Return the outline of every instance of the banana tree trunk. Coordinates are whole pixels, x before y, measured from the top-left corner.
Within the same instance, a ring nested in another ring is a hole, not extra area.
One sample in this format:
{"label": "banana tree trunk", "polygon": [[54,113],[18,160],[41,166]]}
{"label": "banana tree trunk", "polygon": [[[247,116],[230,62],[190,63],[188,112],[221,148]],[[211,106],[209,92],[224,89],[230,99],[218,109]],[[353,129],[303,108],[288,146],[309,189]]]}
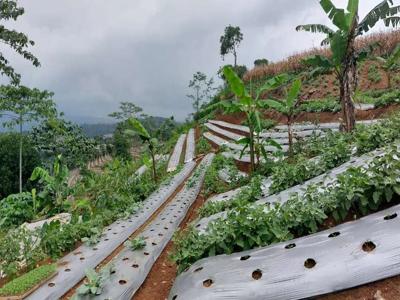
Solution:
{"label": "banana tree trunk", "polygon": [[22,115],[20,115],[19,122],[20,137],[19,146],[19,193],[22,193],[22,156],[23,138],[23,132]]}
{"label": "banana tree trunk", "polygon": [[292,124],[292,120],[291,116],[287,116],[287,120],[288,134],[289,150],[289,156],[293,155],[292,154],[293,138]]}
{"label": "banana tree trunk", "polygon": [[339,76],[340,88],[340,98],[343,116],[344,126],[345,131],[350,132],[355,128],[355,108],[353,100],[355,91],[357,87],[358,83],[357,64],[356,52],[355,47],[355,39],[356,37],[355,30],[358,24],[358,16],[353,23],[352,29],[349,35],[346,54],[343,61],[342,65],[342,69]]}
{"label": "banana tree trunk", "polygon": [[250,136],[249,134],[250,140],[249,146],[250,152],[250,162],[251,172],[254,172],[255,170],[255,159],[254,142],[254,130],[252,126],[249,126],[250,132]]}

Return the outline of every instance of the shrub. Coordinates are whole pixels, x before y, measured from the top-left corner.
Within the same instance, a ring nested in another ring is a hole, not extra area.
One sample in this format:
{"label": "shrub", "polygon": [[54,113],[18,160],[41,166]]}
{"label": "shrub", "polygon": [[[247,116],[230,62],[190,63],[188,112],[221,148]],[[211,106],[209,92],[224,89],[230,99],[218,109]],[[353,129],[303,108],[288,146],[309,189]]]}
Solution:
{"label": "shrub", "polygon": [[[11,194],[19,192],[19,142],[20,136],[15,133],[8,133],[6,134],[0,134],[0,199],[4,198]],[[31,189],[32,185],[28,180],[32,172],[35,167],[41,165],[41,161],[38,152],[35,148],[31,140],[28,136],[23,136],[23,140],[22,157],[23,157],[22,174],[23,189],[26,191]]]}

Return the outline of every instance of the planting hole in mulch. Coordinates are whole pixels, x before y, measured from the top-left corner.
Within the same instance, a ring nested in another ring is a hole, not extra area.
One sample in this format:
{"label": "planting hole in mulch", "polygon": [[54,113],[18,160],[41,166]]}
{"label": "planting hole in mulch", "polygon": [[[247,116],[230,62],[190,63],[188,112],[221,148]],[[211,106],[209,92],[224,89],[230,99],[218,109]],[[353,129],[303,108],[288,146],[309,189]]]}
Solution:
{"label": "planting hole in mulch", "polygon": [[212,279],[208,279],[203,281],[203,286],[205,287],[209,287],[214,283]]}
{"label": "planting hole in mulch", "polygon": [[384,217],[384,220],[391,220],[396,218],[397,217],[397,213],[393,213],[395,214],[389,215]]}
{"label": "planting hole in mulch", "polygon": [[248,260],[251,256],[250,255],[246,255],[244,256],[243,256],[239,259],[242,261]]}
{"label": "planting hole in mulch", "polygon": [[122,261],[126,261],[129,260],[129,259],[130,258],[126,257],[122,259],[124,260]]}
{"label": "planting hole in mulch", "polygon": [[128,282],[125,280],[119,280],[119,284],[122,285],[124,285]]}
{"label": "planting hole in mulch", "polygon": [[262,271],[258,269],[252,272],[252,277],[254,280],[258,280],[261,279],[262,275]]}
{"label": "planting hole in mulch", "polygon": [[332,233],[327,237],[332,238],[339,236],[340,234],[340,232],[334,232]]}
{"label": "planting hole in mulch", "polygon": [[85,260],[85,257],[80,257],[81,262],[82,261]]}
{"label": "planting hole in mulch", "polygon": [[55,285],[55,283],[51,282],[47,285],[50,287],[54,287]]}
{"label": "planting hole in mulch", "polygon": [[172,298],[172,300],[176,300],[177,299],[177,295],[174,295]]}
{"label": "planting hole in mulch", "polygon": [[72,270],[68,268],[63,271],[67,272],[70,272]]}
{"label": "planting hole in mulch", "polygon": [[204,268],[202,267],[198,267],[200,268],[196,268],[194,271],[194,272],[198,272],[202,270]]}
{"label": "planting hole in mulch", "polygon": [[285,246],[285,249],[291,249],[296,247],[296,244],[292,243],[293,244],[289,244]]}
{"label": "planting hole in mulch", "polygon": [[153,242],[152,241],[152,245],[155,246],[157,245],[157,243]]}
{"label": "planting hole in mulch", "polygon": [[137,264],[132,264],[133,269],[134,268],[138,268],[140,266]]}
{"label": "planting hole in mulch", "polygon": [[148,256],[150,254],[148,252],[144,252],[144,255]]}
{"label": "planting hole in mulch", "polygon": [[315,267],[316,263],[316,261],[314,259],[310,258],[309,258],[305,261],[304,266],[309,269],[310,269]]}
{"label": "planting hole in mulch", "polygon": [[362,245],[362,249],[364,252],[368,252],[368,253],[373,251],[376,247],[376,246],[372,241],[368,241],[366,242]]}

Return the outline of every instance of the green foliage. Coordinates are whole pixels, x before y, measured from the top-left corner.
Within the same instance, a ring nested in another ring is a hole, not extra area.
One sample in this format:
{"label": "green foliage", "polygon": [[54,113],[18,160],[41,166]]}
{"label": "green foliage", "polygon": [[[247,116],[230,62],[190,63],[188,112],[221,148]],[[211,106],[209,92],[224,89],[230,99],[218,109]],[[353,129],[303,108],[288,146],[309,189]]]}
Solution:
{"label": "green foliage", "polygon": [[115,269],[113,265],[103,268],[98,274],[95,270],[89,269],[85,270],[86,275],[86,279],[83,285],[77,289],[77,294],[76,299],[80,299],[81,296],[90,295],[100,295],[102,292],[105,284],[110,278]]}
{"label": "green foliage", "polygon": [[254,172],[259,161],[261,154],[267,161],[268,157],[265,148],[266,145],[271,145],[278,148],[281,146],[270,139],[260,139],[260,134],[263,129],[261,121],[263,117],[262,110],[268,108],[271,103],[260,99],[261,94],[268,91],[272,91],[280,87],[287,81],[288,77],[286,74],[276,76],[270,79],[261,87],[257,90],[255,99],[253,99],[250,92],[247,90],[245,85],[231,67],[226,67],[223,69],[225,78],[229,84],[232,91],[236,96],[236,100],[231,102],[225,101],[223,103],[225,109],[225,113],[236,113],[240,112],[246,114],[246,123],[249,128],[250,135],[238,141],[238,143],[243,145],[241,156],[248,148],[250,153],[250,157],[251,171]]}
{"label": "green foliage", "polygon": [[125,129],[125,134],[129,136],[133,136],[138,135],[142,141],[142,142],[146,144],[148,148],[148,151],[150,154],[152,162],[152,167],[153,179],[156,183],[157,181],[157,176],[155,156],[157,151],[158,144],[158,140],[150,135],[149,133],[139,120],[138,120],[134,118],[131,118],[127,120],[127,124],[128,126],[126,130]]}
{"label": "green foliage", "polygon": [[[7,45],[18,54],[20,55],[25,59],[32,62],[32,64],[36,67],[40,66],[40,61],[31,53],[26,49],[34,45],[34,42],[27,37],[24,33],[13,30],[8,29],[2,25],[0,29],[0,40],[2,43]],[[7,23],[11,21],[16,21],[25,12],[23,8],[17,5],[17,1],[13,0],[4,0],[0,2],[0,20],[2,24]],[[10,78],[13,84],[19,84],[21,76],[15,72],[14,68],[9,64],[9,60],[0,52],[0,73]]]}
{"label": "green foliage", "polygon": [[42,210],[42,213],[46,214],[50,213],[61,212],[63,208],[64,202],[67,198],[69,194],[70,190],[68,185],[69,171],[66,165],[65,166],[63,162],[60,154],[55,160],[53,166],[51,175],[46,169],[40,167],[36,167],[33,172],[30,179],[32,181],[37,181],[41,191],[37,195],[41,202],[39,206]]}
{"label": "green foliage", "polygon": [[211,147],[210,143],[208,142],[206,138],[202,137],[200,137],[196,144],[196,154],[198,155],[202,154],[206,154],[210,152],[212,148]]}
{"label": "green foliage", "polygon": [[131,118],[136,118],[138,114],[139,113],[143,111],[144,110],[131,102],[121,102],[119,107],[120,111],[114,112],[110,114],[109,113],[109,117],[115,118],[115,119],[123,121],[128,119]]}
{"label": "green foliage", "polygon": [[128,248],[133,251],[138,250],[145,248],[146,244],[146,241],[143,236],[135,238],[134,239],[130,239],[123,244]]}
{"label": "green foliage", "polygon": [[269,64],[269,60],[264,58],[262,59],[257,59],[254,61],[254,65],[255,67],[260,66],[265,66]]}
{"label": "green foliage", "polygon": [[0,296],[6,297],[7,296],[14,296],[21,295],[27,292],[37,285],[41,283],[55,273],[57,268],[56,264],[51,264],[49,265],[44,265],[37,268],[19,277],[4,285],[0,290]]}
{"label": "green foliage", "polygon": [[[18,173],[17,171],[19,167],[18,163],[19,153],[19,145],[17,141],[20,139],[19,135],[15,133],[9,133],[5,134],[0,134],[0,199],[1,199],[11,194],[18,192]],[[23,162],[22,169],[23,191],[30,190],[33,186],[28,180],[33,170],[36,166],[41,165],[41,160],[31,140],[28,136],[24,135],[23,138],[23,153],[22,151]]]}
{"label": "green foliage", "polygon": [[88,237],[83,237],[82,240],[85,244],[89,246],[93,246],[99,243],[100,242],[103,235],[102,231],[100,228],[96,227],[90,229],[91,233],[92,234]]}
{"label": "green foliage", "polygon": [[338,100],[337,100],[333,98],[327,98],[325,99],[315,100],[311,100],[301,103],[298,108],[298,111],[301,112],[317,113],[324,112],[338,112],[341,110],[341,106]]}
{"label": "green foliage", "polygon": [[129,161],[132,159],[130,152],[130,151],[132,144],[132,139],[127,137],[125,133],[127,126],[126,122],[121,122],[120,124],[119,122],[113,136],[113,143],[115,152],[115,156],[119,158],[124,160]]}
{"label": "green foliage", "polygon": [[234,65],[236,68],[237,62],[237,49],[243,39],[243,35],[241,32],[240,27],[235,27],[230,25],[225,28],[224,33],[225,34],[220,37],[220,42],[221,46],[220,49],[220,53],[223,58],[229,53],[232,53],[234,56]]}
{"label": "green foliage", "polygon": [[0,203],[0,228],[8,228],[12,226],[18,226],[25,222],[34,219],[34,211],[32,195],[33,194],[26,192],[19,194],[13,194],[4,199]]}
{"label": "green foliage", "polygon": [[0,254],[1,258],[0,265],[0,269],[10,278],[14,278],[20,270],[22,265],[26,265],[27,270],[29,270],[36,267],[36,264],[44,258],[44,254],[41,248],[36,246],[39,239],[39,235],[37,231],[31,232],[23,228],[21,228],[14,230],[10,230],[4,237],[0,238]]}
{"label": "green foliage", "polygon": [[172,258],[178,263],[180,272],[200,258],[222,254],[228,254],[268,245],[316,232],[321,224],[331,215],[340,221],[346,218],[351,209],[358,215],[363,215],[377,210],[382,205],[393,200],[400,188],[397,179],[400,166],[399,153],[397,149],[392,149],[384,157],[375,159],[369,166],[367,171],[360,168],[353,168],[338,177],[339,184],[324,187],[318,186],[310,186],[303,196],[293,195],[287,203],[282,205],[270,205],[269,210],[265,210],[265,206],[254,206],[250,205],[240,206],[229,212],[226,219],[217,220],[209,225],[205,233],[201,235],[193,228],[176,235],[174,239],[175,249]]}
{"label": "green foliage", "polygon": [[193,107],[195,110],[196,116],[198,115],[202,102],[208,100],[211,96],[211,92],[216,89],[213,87],[214,83],[214,82],[213,78],[207,79],[207,77],[204,73],[200,72],[195,72],[197,73],[193,74],[193,79],[189,81],[189,85],[188,87],[192,89],[194,93],[192,94],[187,95],[187,96],[193,103]]}
{"label": "green foliage", "polygon": [[382,79],[381,75],[376,65],[370,65],[368,69],[368,79],[374,83],[379,83]]}
{"label": "green foliage", "polygon": [[107,153],[107,145],[97,143],[96,140],[86,137],[81,128],[77,125],[63,119],[52,119],[52,120],[44,122],[38,126],[35,126],[32,130],[32,139],[35,146],[41,155],[46,165],[51,166],[57,158],[57,156],[61,154],[63,158],[63,162],[70,168],[81,167],[85,166],[89,162],[99,156]]}

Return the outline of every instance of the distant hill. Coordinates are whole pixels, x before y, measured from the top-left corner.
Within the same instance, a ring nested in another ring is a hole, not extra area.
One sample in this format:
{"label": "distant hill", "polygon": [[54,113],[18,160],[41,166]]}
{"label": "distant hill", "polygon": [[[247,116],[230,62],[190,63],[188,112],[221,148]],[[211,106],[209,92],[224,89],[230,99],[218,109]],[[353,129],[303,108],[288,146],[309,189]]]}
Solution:
{"label": "distant hill", "polygon": [[117,125],[116,123],[112,124],[98,123],[100,124],[84,124],[80,125],[83,131],[88,137],[92,137],[103,136],[108,134],[112,134],[114,132]]}
{"label": "distant hill", "polygon": [[[85,123],[80,125],[83,131],[87,136],[91,137],[102,136],[106,135],[113,134],[117,125],[117,123],[105,123],[89,124]],[[161,117],[150,117],[145,121],[141,120],[146,128],[147,129],[151,131],[157,130],[166,119],[167,118]]]}

